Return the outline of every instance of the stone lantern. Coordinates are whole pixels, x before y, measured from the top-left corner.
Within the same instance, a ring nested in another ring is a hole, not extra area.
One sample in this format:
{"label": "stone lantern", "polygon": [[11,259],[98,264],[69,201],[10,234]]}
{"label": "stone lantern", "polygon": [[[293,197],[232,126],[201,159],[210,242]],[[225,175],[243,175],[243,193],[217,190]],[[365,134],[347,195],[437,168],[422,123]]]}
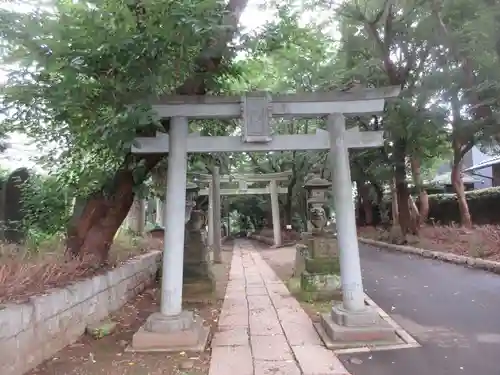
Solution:
{"label": "stone lantern", "polygon": [[192,182],[188,182],[186,188],[185,219],[185,224],[189,221],[191,217],[191,213],[193,209],[196,205],[196,198],[198,197],[199,189],[198,185]]}
{"label": "stone lantern", "polygon": [[328,300],[340,295],[340,278],[338,252],[336,240],[332,232],[324,230],[328,222],[324,207],[328,200],[328,192],[332,185],[329,181],[314,175],[304,186],[307,191],[307,200],[309,221],[313,228],[301,234],[301,242],[297,244],[294,273],[295,277],[300,277],[300,287],[309,300]]}
{"label": "stone lantern", "polygon": [[310,223],[319,231],[323,231],[326,225],[328,220],[325,212],[324,207],[328,200],[327,194],[332,185],[328,180],[318,177],[314,177],[307,181],[304,187],[307,191],[308,214]]}
{"label": "stone lantern", "polygon": [[184,251],[183,278],[183,288],[186,298],[195,298],[194,295],[212,292],[214,287],[214,281],[211,268],[211,263],[209,249],[206,244],[206,236],[203,229],[205,216],[202,210],[196,209],[196,199],[198,196],[199,188],[194,182],[188,182],[186,189],[186,207],[185,220],[186,224],[185,228]]}

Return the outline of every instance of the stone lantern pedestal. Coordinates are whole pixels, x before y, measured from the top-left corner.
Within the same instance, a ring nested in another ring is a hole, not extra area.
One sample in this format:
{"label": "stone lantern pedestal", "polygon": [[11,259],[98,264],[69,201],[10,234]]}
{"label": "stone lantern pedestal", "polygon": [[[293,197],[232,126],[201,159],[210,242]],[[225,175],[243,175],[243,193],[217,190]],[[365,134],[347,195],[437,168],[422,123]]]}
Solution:
{"label": "stone lantern pedestal", "polygon": [[300,284],[302,291],[307,292],[310,298],[314,300],[328,300],[337,299],[341,294],[341,286],[339,256],[337,243],[334,234],[330,232],[320,231],[313,229],[313,231],[303,233],[301,243],[298,247],[303,255],[298,257],[299,261],[303,264],[300,274]]}
{"label": "stone lantern pedestal", "polygon": [[215,286],[213,276],[209,251],[206,241],[206,235],[203,228],[204,220],[204,215],[202,211],[193,210],[190,219],[186,225],[185,232],[184,254],[183,273],[183,292],[188,299],[198,294],[208,294],[212,292]]}

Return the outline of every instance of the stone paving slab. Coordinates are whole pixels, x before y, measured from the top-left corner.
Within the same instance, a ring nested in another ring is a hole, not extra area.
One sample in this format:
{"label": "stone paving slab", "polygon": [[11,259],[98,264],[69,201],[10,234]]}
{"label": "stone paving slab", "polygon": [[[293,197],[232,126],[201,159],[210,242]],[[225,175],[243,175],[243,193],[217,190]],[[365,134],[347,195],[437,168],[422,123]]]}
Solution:
{"label": "stone paving slab", "polygon": [[295,360],[285,361],[267,361],[255,360],[254,364],[255,368],[255,374],[264,375],[301,375],[301,371],[298,366]]}
{"label": "stone paving slab", "polygon": [[323,347],[310,319],[283,283],[258,253],[249,241],[237,240],[234,246],[230,277],[219,322],[219,330],[214,335],[212,342],[212,356],[209,375],[350,375],[334,353]]}
{"label": "stone paving slab", "polygon": [[300,346],[292,346],[293,352],[302,370],[304,375],[338,375],[343,374],[347,375],[349,374],[342,364],[340,360],[335,356],[333,352],[322,346],[314,345],[302,345]]}
{"label": "stone paving slab", "polygon": [[218,332],[215,333],[212,342],[212,347],[225,346],[249,346],[249,333],[248,328],[244,327],[235,327],[227,328],[221,327]]}
{"label": "stone paving slab", "polygon": [[293,360],[292,351],[284,335],[277,335],[263,336],[251,335],[251,343],[254,360],[275,361],[289,361]]}
{"label": "stone paving slab", "polygon": [[232,375],[236,374],[241,375],[254,375],[253,359],[250,346],[223,346],[212,348],[212,356],[210,364],[209,375]]}

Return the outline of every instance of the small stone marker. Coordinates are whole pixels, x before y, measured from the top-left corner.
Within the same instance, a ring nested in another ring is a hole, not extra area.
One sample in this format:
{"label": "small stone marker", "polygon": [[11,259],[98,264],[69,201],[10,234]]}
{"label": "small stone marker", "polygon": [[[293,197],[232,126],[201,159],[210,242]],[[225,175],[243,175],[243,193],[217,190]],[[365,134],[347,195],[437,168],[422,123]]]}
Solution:
{"label": "small stone marker", "polygon": [[19,168],[11,173],[3,184],[2,183],[0,198],[0,214],[1,230],[0,235],[1,239],[9,243],[15,243],[19,244],[23,242],[25,237],[25,233],[22,227],[22,222],[24,218],[24,213],[22,200],[23,188],[23,184],[30,178],[29,171],[25,168]]}
{"label": "small stone marker", "polygon": [[103,337],[108,336],[115,332],[117,324],[116,322],[110,321],[103,321],[105,322],[100,322],[93,324],[88,325],[86,329],[87,334],[94,338],[95,339],[99,339]]}

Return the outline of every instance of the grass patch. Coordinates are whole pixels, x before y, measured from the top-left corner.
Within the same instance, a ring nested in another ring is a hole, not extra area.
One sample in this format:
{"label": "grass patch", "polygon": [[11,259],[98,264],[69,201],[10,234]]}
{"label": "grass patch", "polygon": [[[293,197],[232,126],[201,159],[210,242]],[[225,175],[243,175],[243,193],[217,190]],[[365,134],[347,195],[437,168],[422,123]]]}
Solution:
{"label": "grass patch", "polygon": [[316,300],[314,292],[308,292],[301,289],[300,282],[300,277],[291,277],[287,282],[287,286],[291,294],[298,300],[302,307],[315,322],[320,317],[318,316],[324,313],[329,313],[331,310],[333,300],[334,301],[341,301],[341,294],[332,298],[334,299],[322,300]]}

